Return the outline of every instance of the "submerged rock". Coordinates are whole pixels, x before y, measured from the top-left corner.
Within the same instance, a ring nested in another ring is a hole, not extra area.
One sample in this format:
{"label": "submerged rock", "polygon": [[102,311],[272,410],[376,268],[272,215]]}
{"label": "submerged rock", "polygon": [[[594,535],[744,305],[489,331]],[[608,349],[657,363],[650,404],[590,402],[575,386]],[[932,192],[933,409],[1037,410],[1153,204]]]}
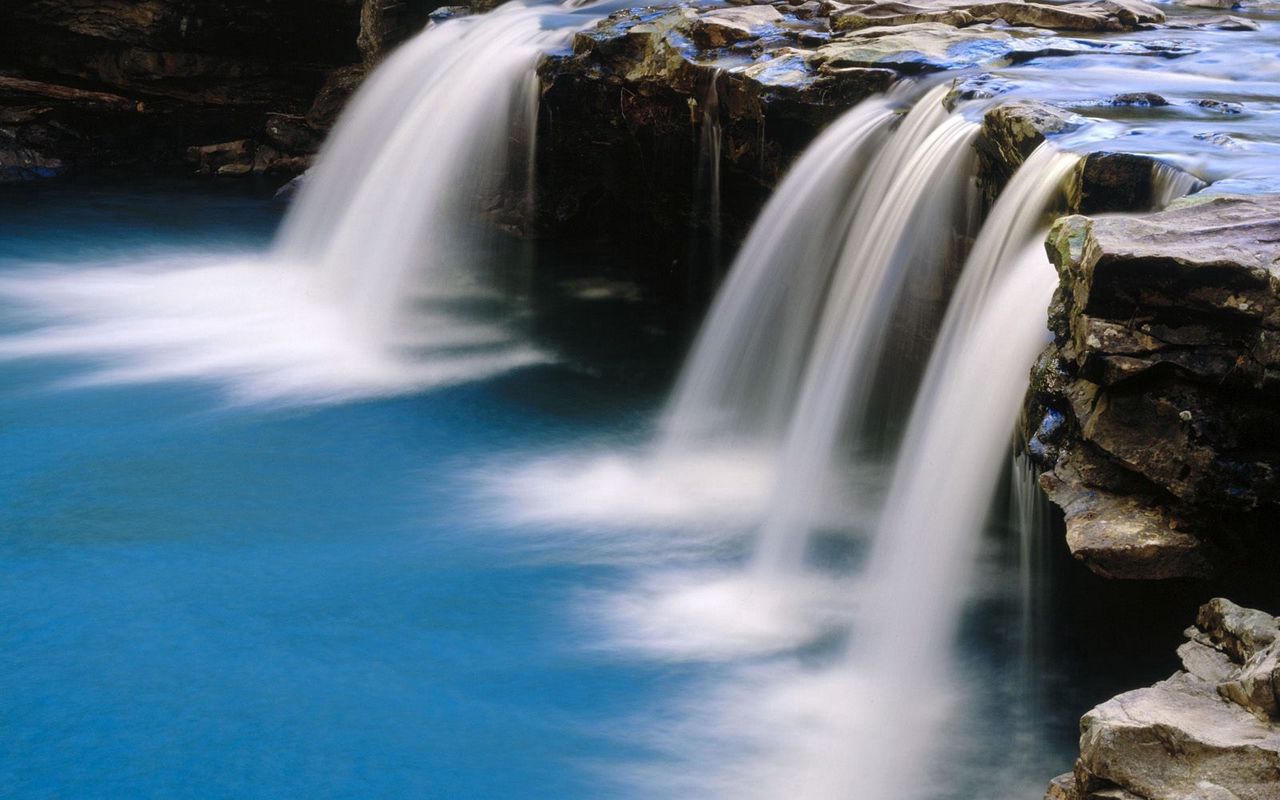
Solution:
{"label": "submerged rock", "polygon": [[1280,795],[1280,717],[1276,716],[1280,679],[1280,620],[1263,612],[1242,608],[1220,597],[1202,607],[1184,645],[1178,651],[1184,669],[1151,687],[1122,694],[1092,709],[1081,720],[1080,757],[1073,772],[1052,780],[1045,800],[1100,800],[1104,798],[1132,798],[1139,800],[1273,800]]}

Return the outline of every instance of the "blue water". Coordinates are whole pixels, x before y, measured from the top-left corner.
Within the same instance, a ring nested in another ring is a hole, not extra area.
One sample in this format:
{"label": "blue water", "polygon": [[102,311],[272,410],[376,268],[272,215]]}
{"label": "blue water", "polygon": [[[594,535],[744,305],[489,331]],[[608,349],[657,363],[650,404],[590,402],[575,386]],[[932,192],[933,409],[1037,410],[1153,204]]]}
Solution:
{"label": "blue water", "polygon": [[[345,797],[504,798],[600,796],[594,763],[635,754],[635,747],[608,727],[643,705],[672,669],[616,662],[584,648],[570,592],[610,580],[610,570],[536,556],[467,498],[471,473],[507,453],[634,430],[656,406],[669,364],[655,356],[654,379],[587,371],[575,360],[415,396],[314,407],[226,407],[216,387],[178,383],[57,389],[77,364],[50,360],[0,363],[0,796],[20,798],[341,798]],[[280,215],[268,194],[179,183],[127,190],[108,185],[23,189],[0,197],[0,270],[12,271],[30,261],[87,259],[176,246],[263,246]],[[552,327],[589,329],[606,310],[557,321]],[[637,344],[621,337],[616,345],[636,368]]]}
{"label": "blue water", "polygon": [[[769,762],[777,753],[733,751],[735,703],[762,704],[766,728],[771,691],[792,699],[825,645],[723,656],[680,628],[679,602],[644,589],[671,577],[694,613],[731,628],[747,614],[701,604],[698,581],[737,570],[748,549],[746,536],[610,524],[611,501],[579,496],[621,481],[618,516],[646,509],[652,487],[606,459],[603,483],[532,485],[571,510],[558,521],[531,525],[494,486],[546,455],[631,453],[648,438],[687,341],[690,321],[679,305],[638,291],[633,280],[645,263],[618,263],[606,245],[505,252],[504,283],[525,308],[524,330],[550,357],[547,363],[432,391],[321,402],[229,402],[227,368],[216,379],[74,381],[106,360],[121,368],[140,348],[0,360],[0,798],[580,798],[708,796],[685,788]],[[1181,629],[1213,588],[1196,585],[1122,585],[1101,581],[1069,561],[1059,531],[1047,535],[1055,564],[1036,579],[1046,594],[1031,649],[1018,638],[1017,555],[997,529],[959,643],[968,701],[934,768],[947,779],[936,800],[1026,798],[1072,764],[1076,718],[1097,701],[1172,673]],[[265,250],[283,211],[264,186],[178,182],[141,185],[107,181],[10,188],[0,193],[0,353],[16,332],[69,321],[39,317],[3,290],[35,265],[62,264],[52,287],[76,286],[92,270],[127,270],[138,259],[172,269],[176,253],[239,253]]]}

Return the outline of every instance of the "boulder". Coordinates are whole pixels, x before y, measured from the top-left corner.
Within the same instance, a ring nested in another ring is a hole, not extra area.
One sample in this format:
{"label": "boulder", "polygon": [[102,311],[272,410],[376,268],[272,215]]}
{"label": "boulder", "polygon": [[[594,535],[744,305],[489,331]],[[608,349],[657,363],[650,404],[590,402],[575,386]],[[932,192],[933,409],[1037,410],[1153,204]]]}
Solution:
{"label": "boulder", "polygon": [[1184,669],[1149,688],[1124,693],[1090,710],[1081,720],[1080,757],[1072,774],[1053,779],[1045,800],[1087,800],[1123,797],[1145,800],[1275,800],[1280,792],[1280,720],[1276,716],[1276,664],[1280,654],[1280,621],[1266,613],[1239,607],[1220,597],[1203,606],[1179,653]]}
{"label": "boulder", "polygon": [[1239,550],[1239,539],[1274,533],[1280,502],[1280,422],[1273,413],[1280,382],[1280,196],[1190,197],[1163,212],[1142,216],[1098,218],[1073,216],[1057,221],[1048,244],[1062,282],[1050,316],[1056,340],[1033,381],[1037,421],[1050,412],[1063,416],[1063,431],[1049,443],[1030,437],[1049,472],[1042,485],[1068,513],[1069,540],[1076,555],[1100,574],[1125,577],[1204,576],[1207,562]]}

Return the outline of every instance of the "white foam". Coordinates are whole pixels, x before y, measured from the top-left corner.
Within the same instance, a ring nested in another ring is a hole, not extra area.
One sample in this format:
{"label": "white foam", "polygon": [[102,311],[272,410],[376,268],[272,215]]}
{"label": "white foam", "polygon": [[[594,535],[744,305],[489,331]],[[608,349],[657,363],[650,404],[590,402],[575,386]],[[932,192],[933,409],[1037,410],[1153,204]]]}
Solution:
{"label": "white foam", "polygon": [[44,265],[10,273],[0,280],[0,301],[13,304],[27,328],[0,336],[0,359],[56,358],[73,360],[82,369],[62,383],[69,386],[122,385],[193,380],[217,385],[233,403],[315,403],[408,392],[481,378],[501,371],[546,360],[546,355],[514,341],[499,328],[480,324],[462,328],[450,320],[437,320],[437,348],[430,352],[396,350],[362,335],[341,307],[315,291],[307,274],[255,256],[174,253],[141,261],[93,265]]}

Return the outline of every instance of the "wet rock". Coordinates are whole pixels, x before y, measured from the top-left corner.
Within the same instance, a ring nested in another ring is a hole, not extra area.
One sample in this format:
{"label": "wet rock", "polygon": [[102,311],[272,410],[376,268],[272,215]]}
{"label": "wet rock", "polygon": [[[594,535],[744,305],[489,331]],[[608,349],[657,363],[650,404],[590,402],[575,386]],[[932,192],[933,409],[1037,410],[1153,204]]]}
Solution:
{"label": "wet rock", "polygon": [[349,98],[359,87],[368,73],[363,66],[355,65],[335,70],[327,77],[305,114],[305,121],[308,126],[317,131],[327,131],[333,126]]}
{"label": "wet rock", "polygon": [[1154,209],[1160,200],[1157,180],[1173,181],[1176,175],[1192,188],[1203,184],[1177,167],[1151,156],[1124,153],[1094,152],[1085,157],[1077,173],[1069,202],[1070,209],[1077,213],[1090,214]]}
{"label": "wet rock", "polygon": [[0,127],[0,184],[21,183],[46,178],[56,177],[66,172],[66,165],[60,160],[19,144],[15,135]]}
{"label": "wet rock", "polygon": [[950,6],[915,5],[897,2],[871,2],[873,3],[835,4],[831,13],[832,27],[837,30],[853,30],[881,26],[895,26],[930,22],[959,27],[976,23],[974,16],[962,8]]}
{"label": "wet rock", "polygon": [[308,154],[317,152],[324,135],[308,125],[304,116],[283,114],[267,114],[264,131],[267,141],[283,152],[295,154]]}
{"label": "wet rock", "polygon": [[1265,613],[1241,608],[1219,597],[1200,609],[1196,626],[1187,630],[1189,641],[1178,649],[1185,669],[1149,688],[1127,692],[1092,709],[1081,720],[1080,756],[1072,775],[1055,778],[1045,798],[1064,800],[1125,797],[1140,800],[1274,800],[1280,781],[1280,726],[1275,716],[1275,672],[1263,676],[1280,655],[1276,619]]}
{"label": "wet rock", "polygon": [[251,140],[243,139],[235,141],[192,147],[187,150],[187,159],[200,174],[209,175],[233,175],[248,174],[253,171],[255,145]]}
{"label": "wet rock", "polygon": [[1049,137],[1078,129],[1087,123],[1085,119],[1071,112],[1043,102],[1022,100],[998,104],[984,115],[980,134],[975,144],[979,155],[980,169],[979,180],[989,200],[993,200],[1015,171],[1035,149]]}
{"label": "wet rock", "polygon": [[[1273,412],[1280,382],[1280,196],[1187,198],[1166,212],[1140,217],[1069,217],[1057,222],[1050,237],[1050,253],[1062,280],[1050,317],[1055,334],[1053,380],[1038,379],[1036,389],[1044,405],[1066,415],[1070,434],[1056,446],[1057,462],[1044,486],[1068,512],[1073,551],[1099,573],[1118,574],[1110,551],[1117,551],[1127,577],[1170,577],[1180,571],[1169,564],[1184,564],[1181,574],[1204,575],[1203,563],[1165,558],[1160,553],[1184,551],[1198,539],[1209,562],[1242,550],[1240,541],[1275,530],[1280,513],[1280,425]],[[1154,551],[1147,565],[1112,539],[1135,542],[1160,539],[1171,546]],[[1132,521],[1121,519],[1128,504]]]}
{"label": "wet rock", "polygon": [[951,91],[944,101],[948,108],[952,110],[962,101],[978,99],[991,99],[1012,90],[1016,86],[1006,79],[986,73],[966,77],[955,82]]}
{"label": "wet rock", "polygon": [[1223,15],[1204,18],[1176,19],[1166,21],[1165,27],[1172,29],[1188,29],[1238,31],[1254,31],[1261,30],[1260,24],[1253,20],[1247,18],[1229,15]]}
{"label": "wet rock", "polygon": [[1192,105],[1211,111],[1224,114],[1233,115],[1244,113],[1244,106],[1239,103],[1209,99],[1200,99],[1192,101]]}
{"label": "wet rock", "polygon": [[1111,100],[1111,104],[1115,106],[1146,107],[1168,106],[1168,102],[1165,98],[1157,94],[1148,92],[1117,94]]}
{"label": "wet rock", "polygon": [[999,22],[1014,26],[1059,31],[1110,31],[1131,30],[1145,24],[1156,24],[1164,21],[1164,14],[1157,7],[1135,0],[1097,0],[1093,2],[1047,3],[1024,2],[1020,0],[1004,0],[997,2],[952,2],[939,4],[895,2],[857,2],[850,4],[830,3],[833,28],[840,30],[854,30],[872,27],[936,23],[957,27]]}
{"label": "wet rock", "polygon": [[425,27],[432,12],[439,4],[436,0],[362,0],[360,10],[360,28],[356,41],[367,67],[374,65],[401,43]]}
{"label": "wet rock", "polygon": [[752,38],[759,38],[783,20],[782,14],[771,5],[755,5],[714,10],[700,15],[691,23],[690,32],[695,41],[703,47],[719,48]]}

